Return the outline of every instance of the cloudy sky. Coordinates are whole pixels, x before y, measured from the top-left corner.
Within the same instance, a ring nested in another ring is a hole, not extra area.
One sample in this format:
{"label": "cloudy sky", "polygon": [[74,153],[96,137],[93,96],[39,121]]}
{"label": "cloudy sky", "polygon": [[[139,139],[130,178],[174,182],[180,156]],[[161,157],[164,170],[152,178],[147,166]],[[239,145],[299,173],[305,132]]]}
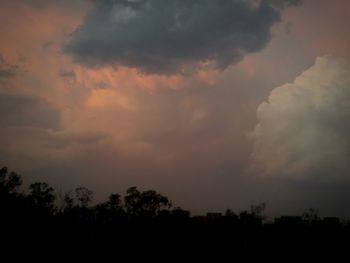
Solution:
{"label": "cloudy sky", "polygon": [[267,203],[267,215],[300,214],[309,208],[319,209],[321,215],[350,217],[350,26],[350,2],[346,0],[168,0],[72,0],[0,0],[0,165],[20,172],[27,184],[36,181],[47,181],[60,191],[66,191],[81,184],[95,191],[95,201],[101,201],[111,192],[123,193],[127,187],[135,185],[142,189],[154,189],[166,195],[176,204],[197,214],[209,211],[223,211],[228,208],[238,212],[260,202]]}

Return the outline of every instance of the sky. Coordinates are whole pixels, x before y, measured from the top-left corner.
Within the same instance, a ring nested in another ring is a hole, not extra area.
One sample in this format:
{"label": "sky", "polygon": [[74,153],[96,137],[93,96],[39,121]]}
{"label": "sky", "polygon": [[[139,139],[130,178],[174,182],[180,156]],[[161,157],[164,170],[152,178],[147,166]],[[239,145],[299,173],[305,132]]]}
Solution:
{"label": "sky", "polygon": [[191,210],[193,214],[224,211],[229,208],[237,212],[250,209],[250,205],[266,202],[266,214],[270,216],[300,214],[310,208],[318,209],[321,215],[350,218],[350,30],[350,2],[346,0],[168,0],[72,0],[0,0],[0,164],[20,173],[26,184],[38,181],[48,182],[62,193],[78,186],[84,186],[94,190],[95,202],[103,201],[112,192],[124,194],[127,187],[137,186],[141,189],[154,189],[169,197],[176,206]]}

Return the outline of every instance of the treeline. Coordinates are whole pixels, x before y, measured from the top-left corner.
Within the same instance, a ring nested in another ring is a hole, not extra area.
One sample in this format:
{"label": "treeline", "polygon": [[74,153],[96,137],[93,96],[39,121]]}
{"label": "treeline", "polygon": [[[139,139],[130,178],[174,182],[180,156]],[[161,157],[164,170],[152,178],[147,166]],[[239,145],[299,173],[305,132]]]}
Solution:
{"label": "treeline", "polygon": [[49,184],[42,182],[32,183],[26,193],[21,189],[22,181],[21,176],[3,167],[0,171],[0,208],[1,240],[3,244],[0,248],[24,248],[52,250],[63,249],[67,251],[117,251],[121,253],[131,249],[136,251],[140,249],[150,251],[159,250],[170,253],[175,247],[180,251],[197,251],[203,253],[213,250],[231,250],[244,251],[269,249],[272,245],[275,249],[286,250],[293,248],[306,249],[334,248],[342,250],[349,242],[349,226],[333,218],[320,218],[316,210],[311,210],[299,217],[283,217],[276,219],[274,223],[263,224],[265,204],[260,204],[252,207],[251,212],[245,211],[237,214],[228,209],[225,214],[209,213],[205,216],[191,216],[189,211],[184,210],[179,207],[174,207],[167,197],[153,190],[141,191],[135,187],[128,188],[124,197],[116,193],[111,194],[106,201],[92,206],[93,192],[85,187],[78,187],[57,198],[55,191]]}
{"label": "treeline", "polygon": [[21,176],[14,172],[9,172],[7,166],[0,169],[0,199],[2,211],[6,211],[5,216],[10,216],[25,213],[42,216],[61,216],[65,215],[73,218],[75,214],[78,218],[87,217],[91,220],[96,220],[109,221],[118,218],[126,217],[130,219],[138,217],[148,218],[152,218],[164,215],[189,216],[188,212],[178,207],[171,209],[172,205],[169,199],[161,194],[153,190],[144,191],[140,191],[135,187],[131,187],[126,190],[126,194],[123,199],[120,194],[116,193],[110,195],[107,201],[92,206],[91,203],[93,199],[93,192],[85,187],[80,186],[66,193],[58,200],[55,190],[48,184],[44,182],[31,183],[27,192],[21,191],[22,180]]}

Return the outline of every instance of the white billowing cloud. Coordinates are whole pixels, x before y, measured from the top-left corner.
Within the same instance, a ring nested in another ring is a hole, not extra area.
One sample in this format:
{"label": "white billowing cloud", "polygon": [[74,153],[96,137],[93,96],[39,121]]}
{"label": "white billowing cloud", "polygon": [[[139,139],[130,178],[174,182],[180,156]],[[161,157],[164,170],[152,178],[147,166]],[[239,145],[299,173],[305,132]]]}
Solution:
{"label": "white billowing cloud", "polygon": [[315,64],[296,78],[294,82],[275,88],[270,94],[267,102],[263,102],[258,108],[257,113],[258,123],[253,132],[254,147],[252,155],[251,171],[257,174],[265,176],[275,176],[288,178],[303,179],[317,178],[321,180],[328,180],[332,178],[344,178],[350,174],[350,63],[344,60],[327,56],[317,58]]}

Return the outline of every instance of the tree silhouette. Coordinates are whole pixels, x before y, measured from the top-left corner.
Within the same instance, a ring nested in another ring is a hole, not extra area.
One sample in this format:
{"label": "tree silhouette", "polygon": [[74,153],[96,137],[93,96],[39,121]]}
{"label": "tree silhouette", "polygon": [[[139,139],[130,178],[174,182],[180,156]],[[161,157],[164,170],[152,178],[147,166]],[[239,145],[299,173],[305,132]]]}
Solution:
{"label": "tree silhouette", "polygon": [[111,210],[117,210],[121,209],[121,198],[119,194],[111,194],[109,197],[109,199],[107,203],[108,208]]}
{"label": "tree silhouette", "polygon": [[237,219],[238,217],[238,215],[235,215],[237,214],[230,209],[227,209],[225,212],[225,217],[229,218],[233,218]]}
{"label": "tree silhouette", "polygon": [[54,206],[54,202],[56,198],[54,191],[55,190],[46,183],[41,182],[37,182],[30,185],[30,196],[29,196],[33,201],[36,206],[43,208],[49,209],[53,209]]}
{"label": "tree silhouette", "polygon": [[259,203],[261,204],[253,205],[251,207],[251,214],[253,215],[257,218],[263,220],[265,219],[265,215],[264,212],[265,214],[266,204],[264,203]]}
{"label": "tree silhouette", "polygon": [[161,209],[171,208],[171,203],[168,198],[160,194],[153,190],[149,190],[147,191],[141,192],[135,187],[131,187],[127,189],[127,194],[124,199],[126,210],[129,215],[136,216],[148,216],[152,217],[156,216]]}
{"label": "tree silhouette", "polygon": [[126,212],[130,215],[136,216],[140,214],[141,208],[141,194],[138,190],[137,187],[131,187],[127,189],[126,193],[127,193],[125,197],[124,196],[124,201],[126,209]]}
{"label": "tree silhouette", "polygon": [[83,207],[87,207],[90,203],[92,200],[93,196],[93,192],[90,190],[84,187],[80,187],[82,186],[75,188],[75,194],[77,202],[78,202],[78,206]]}
{"label": "tree silhouette", "polygon": [[117,220],[123,217],[125,213],[123,208],[121,199],[120,195],[115,193],[110,195],[109,198],[106,202],[98,204],[95,208],[96,214],[99,219],[104,221],[106,222],[110,222],[114,220]]}
{"label": "tree silhouette", "polygon": [[6,167],[4,167],[0,169],[0,193],[6,193],[10,194],[12,193],[16,193],[18,189],[22,184],[22,180],[20,176],[14,172],[8,172],[8,168]]}
{"label": "tree silhouette", "polygon": [[64,203],[64,209],[68,210],[73,208],[74,204],[74,198],[70,195],[72,195],[72,191],[67,191],[69,192],[66,192],[63,199]]}

